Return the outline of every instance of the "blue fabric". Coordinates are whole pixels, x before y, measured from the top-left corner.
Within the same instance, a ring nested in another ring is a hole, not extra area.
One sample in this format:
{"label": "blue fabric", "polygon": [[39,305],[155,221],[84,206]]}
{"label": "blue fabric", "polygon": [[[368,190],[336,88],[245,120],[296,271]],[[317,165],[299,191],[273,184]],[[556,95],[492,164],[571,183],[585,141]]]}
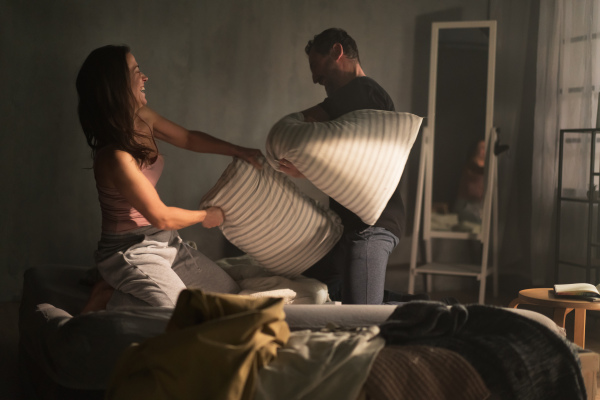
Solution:
{"label": "blue fabric", "polygon": [[383,300],[386,269],[389,256],[399,241],[398,237],[384,228],[371,226],[361,231],[353,230],[345,232],[334,248],[322,259],[302,274],[306,276],[317,279],[327,285],[331,300],[340,301],[344,304],[382,304]]}

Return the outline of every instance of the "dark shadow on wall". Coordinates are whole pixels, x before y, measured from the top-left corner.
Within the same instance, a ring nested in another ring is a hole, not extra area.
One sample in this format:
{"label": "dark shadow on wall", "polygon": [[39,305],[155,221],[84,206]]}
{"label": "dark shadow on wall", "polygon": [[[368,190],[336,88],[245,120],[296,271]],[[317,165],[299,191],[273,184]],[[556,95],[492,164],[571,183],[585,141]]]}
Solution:
{"label": "dark shadow on wall", "polygon": [[[532,0],[529,6],[529,18],[526,35],[523,39],[526,43],[525,58],[523,62],[524,74],[520,103],[520,109],[514,111],[517,115],[517,120],[514,125],[516,131],[501,130],[501,140],[511,146],[507,156],[498,158],[498,166],[499,182],[503,181],[503,174],[512,171],[513,179],[511,188],[499,188],[500,220],[504,222],[504,233],[500,239],[502,247],[499,256],[499,263],[504,271],[517,273],[531,280],[531,240],[532,230],[531,223],[532,201],[531,183],[532,171],[532,154],[534,142],[534,128],[536,93],[537,50],[540,0]],[[504,77],[503,70],[498,69],[496,85],[506,85],[510,77]],[[502,28],[510,30],[511,26],[499,25],[499,43],[504,43],[500,39],[504,32]],[[545,278],[547,282],[553,282],[553,265]],[[518,261],[514,261],[515,253],[509,249],[521,249],[518,255]],[[509,106],[502,104],[504,110],[510,110]],[[513,45],[506,40],[507,47]],[[499,46],[498,51],[502,52],[503,48]],[[503,115],[497,112],[499,119]],[[498,121],[501,129],[502,121]]]}

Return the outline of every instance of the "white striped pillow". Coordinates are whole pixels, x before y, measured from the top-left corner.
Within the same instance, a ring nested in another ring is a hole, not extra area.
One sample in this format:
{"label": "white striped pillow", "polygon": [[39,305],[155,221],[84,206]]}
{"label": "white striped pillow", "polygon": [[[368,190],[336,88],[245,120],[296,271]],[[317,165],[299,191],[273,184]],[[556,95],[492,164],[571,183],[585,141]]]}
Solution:
{"label": "white striped pillow", "polygon": [[344,115],[334,120],[326,122],[305,122],[302,113],[294,113],[283,118],[274,125],[269,134],[266,146],[267,160],[276,169],[280,169],[277,160],[284,158],[293,163],[296,168],[320,190],[360,217],[365,224],[372,225],[376,222],[396,188],[402,175],[406,162],[419,130],[423,118],[412,114],[377,110],[358,110]]}
{"label": "white striped pillow", "polygon": [[299,275],[327,254],[340,238],[343,228],[338,216],[301,192],[285,175],[277,172],[261,157],[263,167],[260,171],[244,161],[236,159],[229,165],[213,188],[201,198],[200,209],[212,206],[220,207],[225,215],[225,220],[220,229],[228,240],[257,261],[265,268],[276,274],[291,277]]}

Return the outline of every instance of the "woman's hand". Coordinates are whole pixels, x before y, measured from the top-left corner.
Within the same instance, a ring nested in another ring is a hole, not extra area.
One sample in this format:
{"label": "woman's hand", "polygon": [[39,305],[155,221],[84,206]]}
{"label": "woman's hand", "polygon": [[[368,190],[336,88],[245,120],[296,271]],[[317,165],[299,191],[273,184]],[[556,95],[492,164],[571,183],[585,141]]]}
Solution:
{"label": "woman's hand", "polygon": [[202,225],[206,228],[211,228],[216,227],[222,224],[224,220],[224,213],[220,208],[216,207],[210,207],[205,210],[206,211],[206,215],[203,221],[202,220]]}
{"label": "woman's hand", "polygon": [[258,159],[263,156],[262,152],[258,149],[244,148],[246,147],[236,146],[236,149],[234,153],[234,156],[239,158],[249,163],[258,169],[262,169],[262,165]]}

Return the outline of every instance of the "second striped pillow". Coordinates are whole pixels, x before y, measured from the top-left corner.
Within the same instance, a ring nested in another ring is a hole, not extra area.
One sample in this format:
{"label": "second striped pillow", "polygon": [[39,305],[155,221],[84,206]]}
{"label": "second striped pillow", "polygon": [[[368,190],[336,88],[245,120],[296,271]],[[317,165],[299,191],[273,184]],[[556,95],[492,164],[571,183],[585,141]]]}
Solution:
{"label": "second striped pillow", "polygon": [[265,268],[278,275],[293,277],[299,275],[327,254],[340,238],[343,230],[339,217],[333,212],[325,208],[303,193],[284,174],[277,172],[262,158],[263,167],[260,171],[248,163],[236,158],[226,169],[214,187],[201,198],[200,209],[212,206],[220,207],[225,215],[225,220],[220,228],[227,239],[241,250],[251,256]]}

